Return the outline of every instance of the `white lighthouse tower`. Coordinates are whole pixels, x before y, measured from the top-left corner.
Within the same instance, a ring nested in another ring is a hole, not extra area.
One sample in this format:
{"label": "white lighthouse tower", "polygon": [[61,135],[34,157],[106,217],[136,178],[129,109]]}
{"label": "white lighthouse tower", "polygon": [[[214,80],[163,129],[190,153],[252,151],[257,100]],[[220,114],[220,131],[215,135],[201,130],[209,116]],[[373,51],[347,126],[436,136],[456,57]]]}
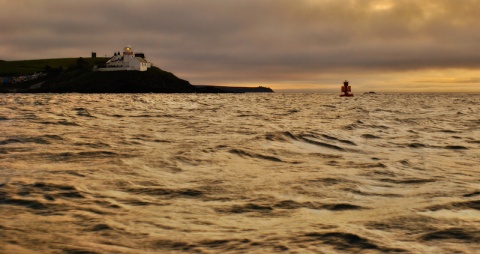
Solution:
{"label": "white lighthouse tower", "polygon": [[124,47],[123,56],[123,62],[128,64],[124,65],[125,66],[129,67],[128,63],[134,58],[134,53],[132,47],[129,45],[128,45]]}

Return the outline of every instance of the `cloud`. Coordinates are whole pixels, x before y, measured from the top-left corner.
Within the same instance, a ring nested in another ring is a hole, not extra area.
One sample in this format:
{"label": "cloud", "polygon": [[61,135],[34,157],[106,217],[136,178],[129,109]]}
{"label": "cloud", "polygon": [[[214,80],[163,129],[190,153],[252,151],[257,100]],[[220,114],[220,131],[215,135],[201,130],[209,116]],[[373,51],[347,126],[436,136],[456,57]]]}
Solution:
{"label": "cloud", "polygon": [[180,74],[196,83],[219,82],[248,82],[261,81],[278,82],[295,79],[301,82],[322,78],[322,74],[364,72],[400,72],[425,69],[461,68],[472,69],[480,67],[480,15],[480,2],[475,0],[399,0],[243,0],[229,1],[207,0],[187,0],[83,1],[66,0],[62,1],[33,0],[14,1],[0,0],[3,7],[0,11],[0,29],[3,34],[0,43],[0,59],[21,59],[86,56],[93,50],[100,55],[109,55],[128,44],[144,51],[150,60],[161,67]]}
{"label": "cloud", "polygon": [[477,84],[475,83],[480,83],[480,78],[426,78],[418,80],[417,80],[414,82],[420,83],[424,83],[451,84],[457,84],[472,83]]}

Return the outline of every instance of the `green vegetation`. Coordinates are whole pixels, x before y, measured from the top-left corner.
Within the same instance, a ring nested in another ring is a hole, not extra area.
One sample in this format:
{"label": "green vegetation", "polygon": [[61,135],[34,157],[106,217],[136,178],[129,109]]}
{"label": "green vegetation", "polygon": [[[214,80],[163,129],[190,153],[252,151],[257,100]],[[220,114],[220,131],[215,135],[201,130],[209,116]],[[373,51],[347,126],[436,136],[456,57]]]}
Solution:
{"label": "green vegetation", "polygon": [[152,67],[143,72],[137,71],[113,71],[107,72],[93,71],[93,66],[103,64],[109,59],[105,58],[65,58],[61,59],[50,59],[18,61],[0,61],[0,76],[13,76],[30,75],[36,72],[42,72],[47,74],[38,78],[18,83],[8,84],[2,84],[0,87],[0,92],[49,93],[69,93],[73,92],[84,93],[184,93],[197,92],[197,89],[187,81],[178,78],[173,74],[162,70],[156,67]]}
{"label": "green vegetation", "polygon": [[173,74],[160,69],[156,67],[152,67],[145,71],[111,71],[107,72],[93,71],[94,65],[103,65],[109,58],[64,58],[60,59],[27,60],[23,61],[0,61],[0,76],[12,77],[25,76],[41,72],[44,74],[28,80],[28,78],[16,83],[0,84],[0,92],[6,93],[10,92],[25,93],[222,93],[231,92],[235,93],[252,92],[274,92],[270,89],[261,87],[255,88],[242,88],[222,87],[202,86],[196,87],[191,85],[188,81],[180,79]]}
{"label": "green vegetation", "polygon": [[[0,76],[16,76],[32,74],[36,72],[44,72],[48,69],[49,70],[66,70],[73,67],[77,65],[78,58],[61,58],[57,59],[47,59],[33,60],[11,61],[0,61]],[[109,58],[82,58],[88,66],[93,68],[93,65],[97,64],[97,62],[106,62]]]}
{"label": "green vegetation", "polygon": [[68,92],[91,93],[147,93],[151,92],[156,93],[173,93],[196,92],[196,88],[187,81],[180,79],[171,73],[162,70],[156,67],[152,67],[143,72],[137,71],[131,71],[95,72],[90,69],[80,68],[71,69],[63,72],[50,78],[38,89],[34,92],[58,92],[63,93]]}

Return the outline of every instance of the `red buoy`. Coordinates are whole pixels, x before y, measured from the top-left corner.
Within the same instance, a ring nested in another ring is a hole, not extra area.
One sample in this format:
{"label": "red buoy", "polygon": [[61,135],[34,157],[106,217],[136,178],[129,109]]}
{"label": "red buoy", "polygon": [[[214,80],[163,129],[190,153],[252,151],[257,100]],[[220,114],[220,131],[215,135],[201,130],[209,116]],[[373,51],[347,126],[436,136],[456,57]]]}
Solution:
{"label": "red buoy", "polygon": [[351,86],[350,86],[348,81],[346,79],[343,84],[344,84],[341,88],[341,92],[340,97],[353,97],[353,93],[351,93]]}

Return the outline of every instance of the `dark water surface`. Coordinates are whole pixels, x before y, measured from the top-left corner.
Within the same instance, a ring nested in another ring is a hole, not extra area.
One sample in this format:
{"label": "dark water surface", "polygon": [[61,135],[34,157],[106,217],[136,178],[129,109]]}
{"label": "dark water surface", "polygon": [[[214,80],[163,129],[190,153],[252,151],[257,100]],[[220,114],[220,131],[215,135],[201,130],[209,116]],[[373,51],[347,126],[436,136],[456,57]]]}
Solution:
{"label": "dark water surface", "polygon": [[366,95],[344,99],[331,94],[295,94],[183,95],[131,94],[114,95],[48,94],[42,95],[2,94],[0,101],[0,253],[352,253],[479,253],[480,243],[480,95],[468,94],[411,95],[390,94]]}

